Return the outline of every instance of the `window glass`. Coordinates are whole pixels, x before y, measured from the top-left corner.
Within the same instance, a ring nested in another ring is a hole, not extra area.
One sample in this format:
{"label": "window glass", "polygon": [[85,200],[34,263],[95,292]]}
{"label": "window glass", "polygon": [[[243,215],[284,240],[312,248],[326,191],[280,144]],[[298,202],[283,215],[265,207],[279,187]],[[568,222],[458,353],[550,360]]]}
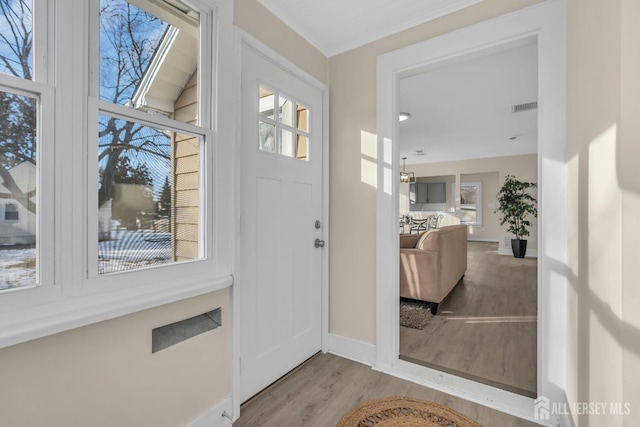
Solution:
{"label": "window glass", "polygon": [[297,125],[297,129],[303,132],[309,132],[308,120],[309,120],[308,108],[298,104],[297,108],[296,119]]}
{"label": "window glass", "polygon": [[308,108],[296,103],[295,101],[280,93],[260,86],[258,96],[258,101],[260,117],[258,121],[258,150],[273,153],[300,160],[308,160],[310,134],[308,129],[309,117]]}
{"label": "window glass", "polygon": [[98,157],[99,184],[98,193],[98,232],[99,258],[98,273],[102,274],[195,259],[199,258],[199,155],[200,139],[192,135],[142,125],[103,114],[99,116],[99,127],[100,131]]}
{"label": "window glass", "polygon": [[162,114],[186,123],[198,124],[198,95],[187,91],[196,85],[198,58],[198,13],[179,2],[136,1],[136,6],[124,0],[100,0],[100,36],[99,40],[100,62],[99,94],[102,100],[148,112]]}
{"label": "window glass", "polygon": [[269,90],[261,87],[259,97],[259,110],[260,114],[272,119],[274,118],[275,102],[275,95]]}
{"label": "window glass", "polygon": [[37,102],[35,98],[6,91],[0,91],[0,165],[0,196],[3,200],[2,222],[0,220],[0,290],[36,284],[36,250],[37,214],[36,208],[37,176],[37,134],[36,130],[37,118]]}
{"label": "window glass", "polygon": [[292,101],[281,95],[280,95],[279,99],[279,103],[280,121],[285,125],[290,126],[294,126],[294,105],[293,101]]}
{"label": "window glass", "polygon": [[281,147],[280,154],[289,157],[294,157],[293,146],[293,135],[291,131],[284,129],[280,129],[279,132],[280,132],[279,139],[281,142]]}
{"label": "window glass", "polygon": [[278,146],[276,144],[275,125],[259,121],[259,150],[276,153],[280,151]]}
{"label": "window glass", "polygon": [[33,47],[32,20],[32,3],[28,0],[0,0],[0,72],[22,78],[32,80],[32,53]]}
{"label": "window glass", "polygon": [[462,183],[460,190],[460,221],[469,224],[481,224],[481,215],[480,208],[481,210],[480,195],[481,189],[480,184],[470,184]]}
{"label": "window glass", "polygon": [[[199,44],[199,14],[178,0],[100,0],[99,61],[99,96],[102,101],[98,117],[98,269],[98,275],[203,258],[200,239],[201,195],[200,151],[205,139],[196,127],[191,129],[181,123],[197,126],[200,100],[198,82]],[[149,113],[143,124],[138,119],[139,115],[130,115],[121,106]]]}
{"label": "window glass", "polygon": [[306,160],[308,156],[308,138],[305,136],[301,135],[297,135],[296,138],[297,138],[296,143],[296,158],[304,160]]}

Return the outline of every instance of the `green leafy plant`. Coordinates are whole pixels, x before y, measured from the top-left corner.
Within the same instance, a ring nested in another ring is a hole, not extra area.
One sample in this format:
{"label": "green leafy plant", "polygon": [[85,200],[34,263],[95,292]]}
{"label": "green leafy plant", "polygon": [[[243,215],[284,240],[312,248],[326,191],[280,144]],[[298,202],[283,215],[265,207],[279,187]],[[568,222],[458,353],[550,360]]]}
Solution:
{"label": "green leafy plant", "polygon": [[528,190],[537,187],[537,183],[520,181],[512,175],[506,175],[504,183],[497,195],[498,207],[494,212],[501,212],[500,225],[508,224],[508,232],[513,233],[518,240],[523,240],[522,238],[530,234],[526,227],[531,227],[531,223],[527,218],[530,216],[537,217],[537,200]]}

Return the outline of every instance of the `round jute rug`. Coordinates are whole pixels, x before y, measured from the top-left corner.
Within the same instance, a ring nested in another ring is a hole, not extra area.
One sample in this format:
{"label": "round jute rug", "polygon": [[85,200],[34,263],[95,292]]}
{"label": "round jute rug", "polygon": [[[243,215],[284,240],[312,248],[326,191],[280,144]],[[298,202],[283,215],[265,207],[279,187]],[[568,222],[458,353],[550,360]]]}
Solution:
{"label": "round jute rug", "polygon": [[369,427],[373,426],[380,427],[481,427],[480,425],[463,415],[445,406],[426,401],[404,397],[391,397],[364,403],[344,416],[337,425],[337,427]]}

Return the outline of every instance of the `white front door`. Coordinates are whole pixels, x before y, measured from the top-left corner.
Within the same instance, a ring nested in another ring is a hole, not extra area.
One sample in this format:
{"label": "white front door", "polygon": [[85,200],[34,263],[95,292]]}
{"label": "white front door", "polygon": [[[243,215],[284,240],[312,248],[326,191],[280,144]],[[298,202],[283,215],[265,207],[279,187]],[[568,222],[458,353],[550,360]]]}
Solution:
{"label": "white front door", "polygon": [[316,239],[323,240],[322,207],[322,91],[272,63],[247,48],[242,49],[242,122],[241,239],[242,273],[240,285],[241,401],[245,401],[288,372],[321,349],[321,319],[322,247],[316,247]]}

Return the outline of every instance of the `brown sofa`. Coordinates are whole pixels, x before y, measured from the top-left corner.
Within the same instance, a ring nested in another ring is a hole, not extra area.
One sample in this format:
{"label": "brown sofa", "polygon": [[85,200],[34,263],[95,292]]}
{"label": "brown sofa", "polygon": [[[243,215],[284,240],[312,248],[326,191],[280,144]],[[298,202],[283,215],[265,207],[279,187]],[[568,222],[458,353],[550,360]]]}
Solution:
{"label": "brown sofa", "polygon": [[430,303],[431,312],[435,315],[439,304],[445,298],[464,275],[467,268],[467,225],[452,225],[428,231],[420,235],[400,235],[400,297],[425,301]]}

